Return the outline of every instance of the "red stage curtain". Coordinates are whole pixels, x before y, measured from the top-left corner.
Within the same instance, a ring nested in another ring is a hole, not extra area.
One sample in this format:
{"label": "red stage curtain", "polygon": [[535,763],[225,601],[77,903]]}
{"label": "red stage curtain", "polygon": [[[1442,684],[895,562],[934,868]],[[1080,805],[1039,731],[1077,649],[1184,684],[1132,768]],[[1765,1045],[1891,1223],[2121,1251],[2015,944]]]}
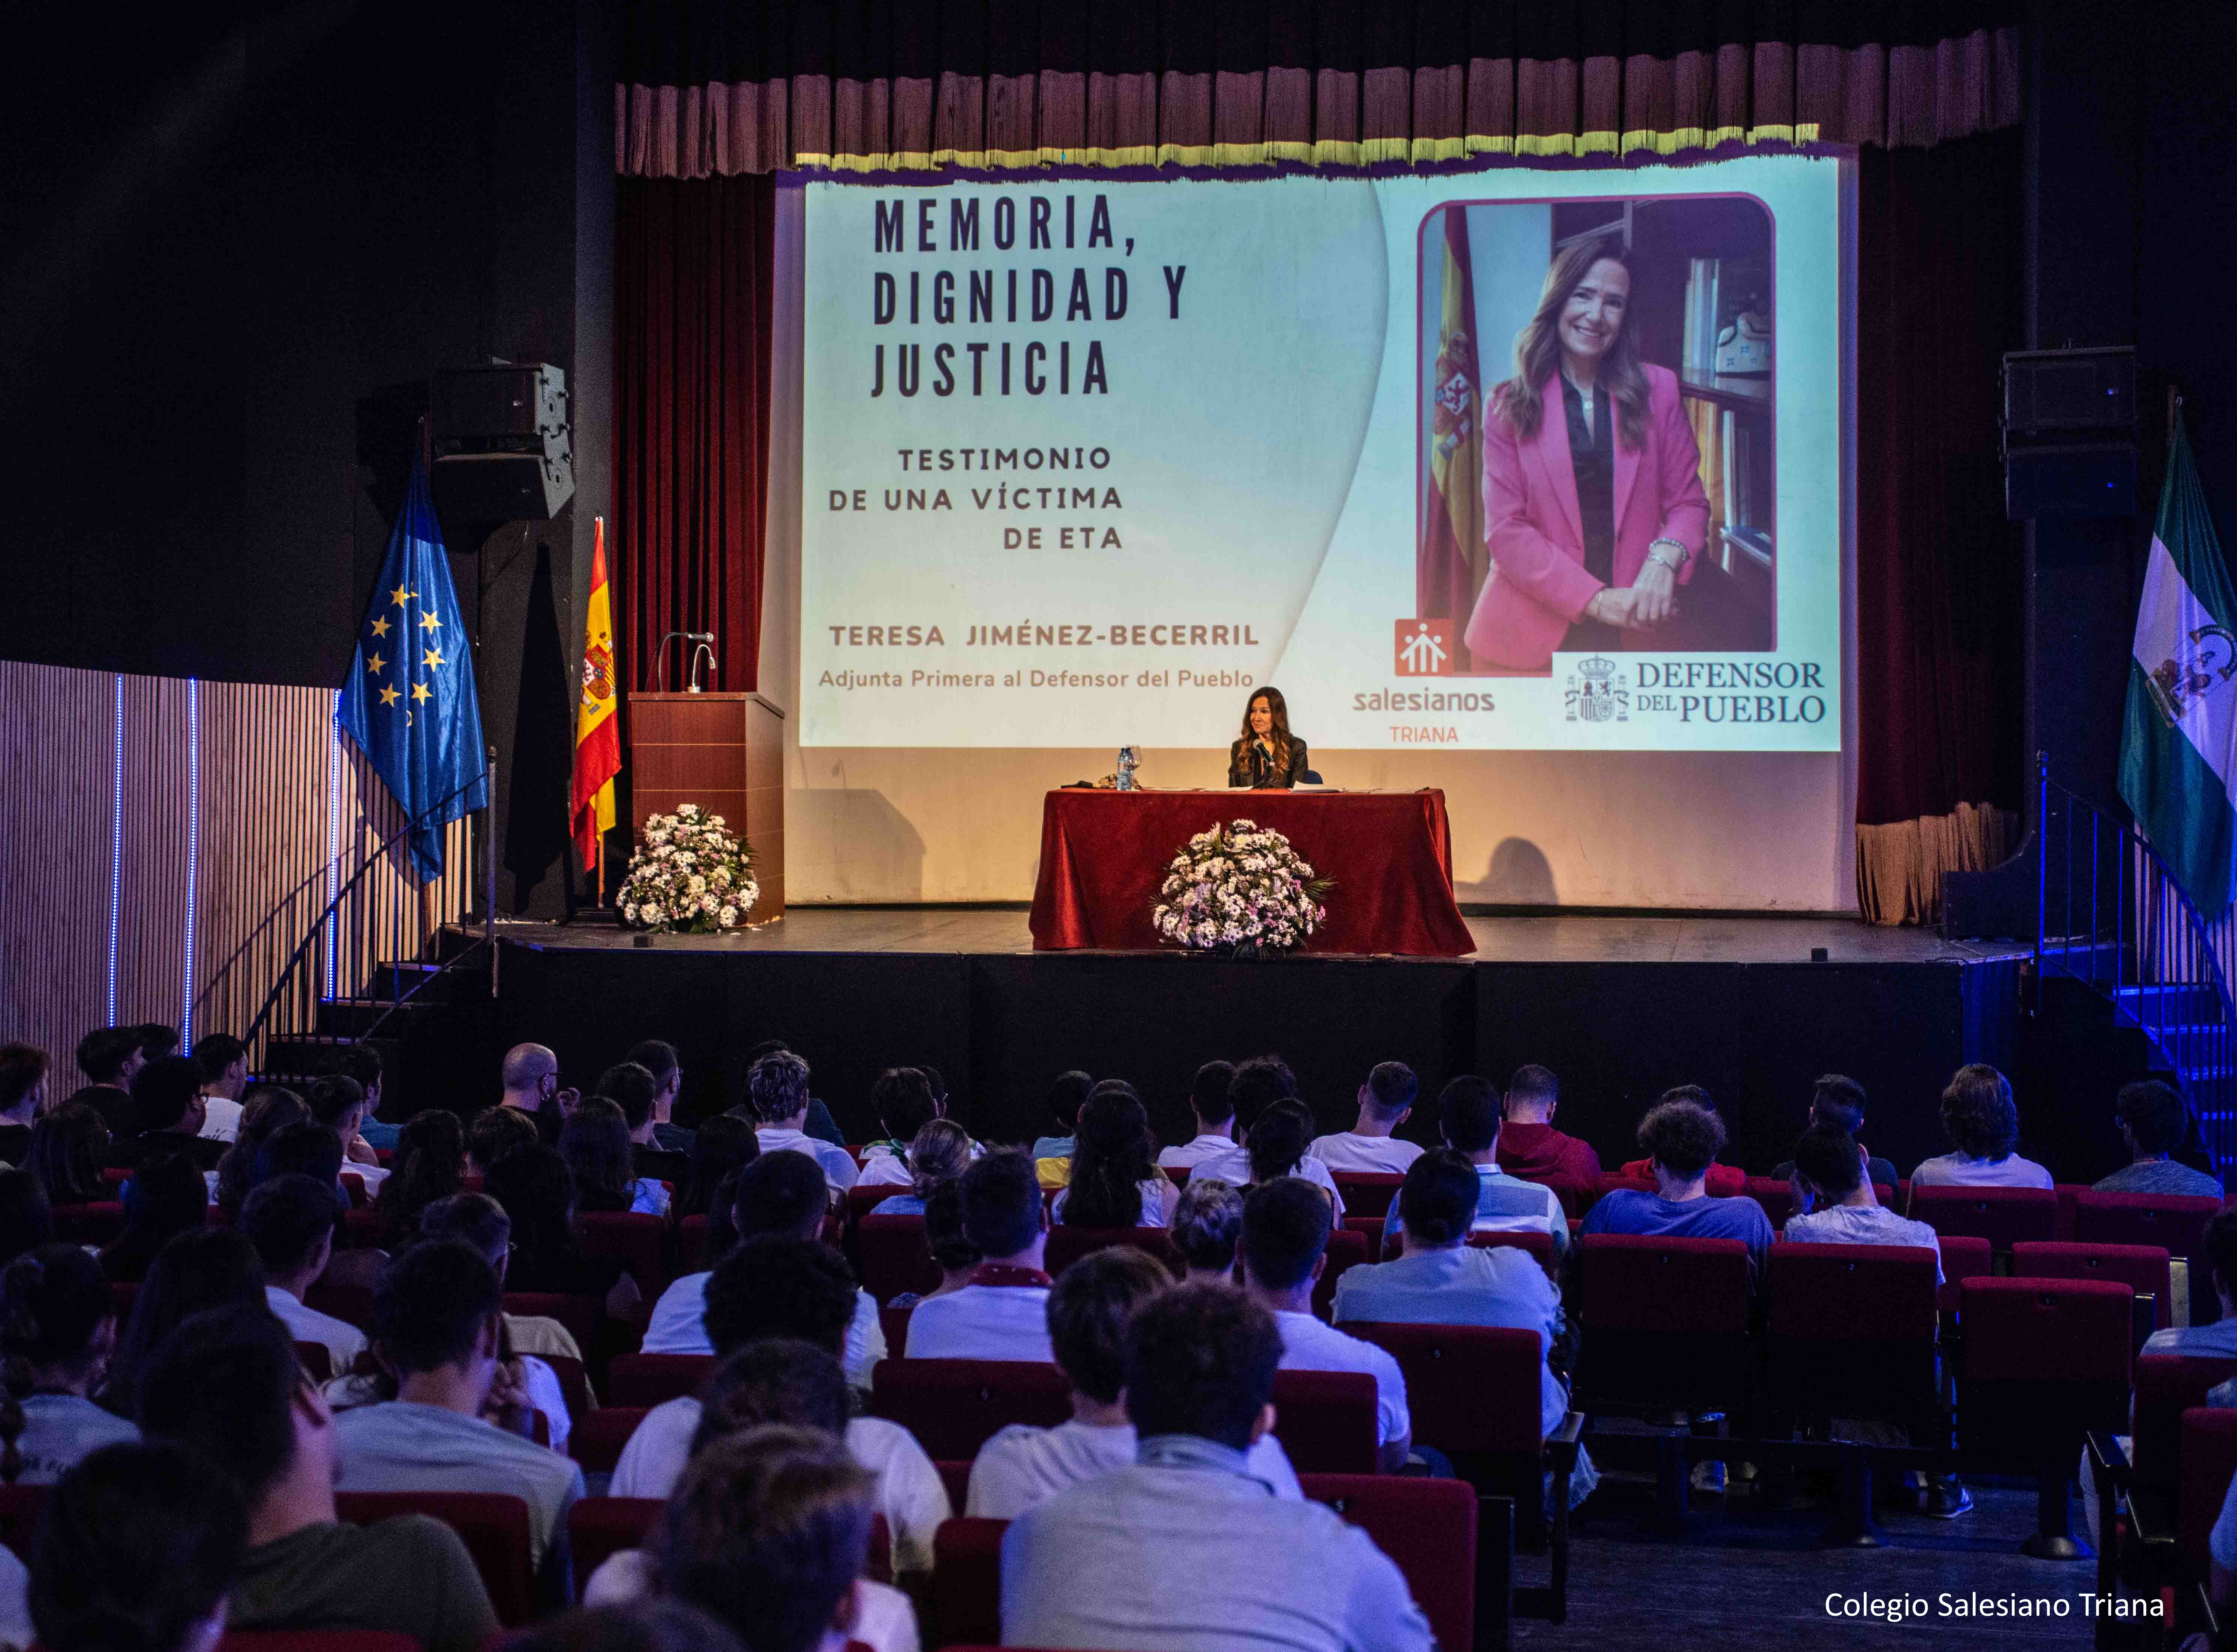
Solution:
{"label": "red stage curtain", "polygon": [[[768,450],[774,178],[761,175],[688,181],[625,178],[618,181],[615,297],[616,405],[616,537],[610,577],[619,596],[618,644],[627,685],[638,690],[655,687],[660,638],[669,630],[713,631],[721,677],[709,686],[733,691],[757,688]],[[686,648],[670,644],[667,681],[681,687]]]}

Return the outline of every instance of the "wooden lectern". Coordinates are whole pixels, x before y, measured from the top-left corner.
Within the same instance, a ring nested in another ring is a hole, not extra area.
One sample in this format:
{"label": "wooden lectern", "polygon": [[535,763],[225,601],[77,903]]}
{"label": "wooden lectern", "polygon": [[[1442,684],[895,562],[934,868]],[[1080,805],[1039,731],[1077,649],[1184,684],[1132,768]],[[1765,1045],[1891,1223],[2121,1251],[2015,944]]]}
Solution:
{"label": "wooden lectern", "polygon": [[782,709],[754,692],[636,692],[628,696],[630,767],[636,831],[651,813],[672,813],[680,803],[696,803],[746,839],[754,853],[760,898],[748,921],[757,923],[781,917],[784,911]]}

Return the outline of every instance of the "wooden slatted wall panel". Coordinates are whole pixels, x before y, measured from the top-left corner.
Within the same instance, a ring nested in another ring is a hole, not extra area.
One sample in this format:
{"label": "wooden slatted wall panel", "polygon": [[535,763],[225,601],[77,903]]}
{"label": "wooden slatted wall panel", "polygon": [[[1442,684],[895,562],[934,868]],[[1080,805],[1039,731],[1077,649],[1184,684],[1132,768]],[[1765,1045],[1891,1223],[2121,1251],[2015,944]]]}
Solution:
{"label": "wooden slatted wall panel", "polygon": [[[332,691],[280,686],[188,682],[0,661],[0,760],[19,782],[0,792],[0,1038],[38,1043],[56,1058],[55,1086],[65,1093],[82,1082],[72,1062],[76,1040],[94,1026],[145,1020],[179,1025],[191,1014],[191,1034],[245,1031],[307,930],[350,876],[402,822],[401,812],[353,750],[337,745]],[[457,921],[474,905],[467,820],[445,829],[445,868],[428,904],[397,857],[368,872],[343,924],[333,984],[344,997],[362,990],[376,963],[419,955],[429,938],[426,923]],[[327,977],[323,936],[307,998],[284,1004],[270,1031],[311,1032]]]}

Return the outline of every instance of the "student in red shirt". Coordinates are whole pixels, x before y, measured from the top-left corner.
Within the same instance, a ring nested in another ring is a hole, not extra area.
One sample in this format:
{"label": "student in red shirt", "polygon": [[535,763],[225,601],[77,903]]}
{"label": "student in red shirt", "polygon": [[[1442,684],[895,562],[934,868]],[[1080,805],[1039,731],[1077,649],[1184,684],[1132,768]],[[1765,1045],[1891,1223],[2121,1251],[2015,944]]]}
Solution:
{"label": "student in red shirt", "polygon": [[1595,1151],[1587,1142],[1554,1129],[1552,1121],[1559,1102],[1559,1080],[1548,1068],[1528,1063],[1514,1072],[1503,1098],[1504,1122],[1498,1135],[1497,1153],[1499,1168],[1521,1179],[1538,1181],[1556,1180],[1579,1182],[1594,1190],[1602,1169]]}

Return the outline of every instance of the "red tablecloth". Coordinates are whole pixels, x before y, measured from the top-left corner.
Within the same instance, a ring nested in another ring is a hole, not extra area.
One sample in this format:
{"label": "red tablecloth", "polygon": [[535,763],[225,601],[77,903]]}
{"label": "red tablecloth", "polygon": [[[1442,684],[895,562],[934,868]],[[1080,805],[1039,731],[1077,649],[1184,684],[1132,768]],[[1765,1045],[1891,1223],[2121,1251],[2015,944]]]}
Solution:
{"label": "red tablecloth", "polygon": [[1314,952],[1457,955],[1473,951],[1475,944],[1453,898],[1448,825],[1442,793],[1145,792],[1076,789],[1050,792],[1046,798],[1039,872],[1030,922],[1036,950],[1078,949],[1136,950],[1164,946],[1149,917],[1169,861],[1191,836],[1216,825],[1245,818],[1284,833],[1318,875],[1336,880],[1323,903],[1330,916],[1304,949]]}

